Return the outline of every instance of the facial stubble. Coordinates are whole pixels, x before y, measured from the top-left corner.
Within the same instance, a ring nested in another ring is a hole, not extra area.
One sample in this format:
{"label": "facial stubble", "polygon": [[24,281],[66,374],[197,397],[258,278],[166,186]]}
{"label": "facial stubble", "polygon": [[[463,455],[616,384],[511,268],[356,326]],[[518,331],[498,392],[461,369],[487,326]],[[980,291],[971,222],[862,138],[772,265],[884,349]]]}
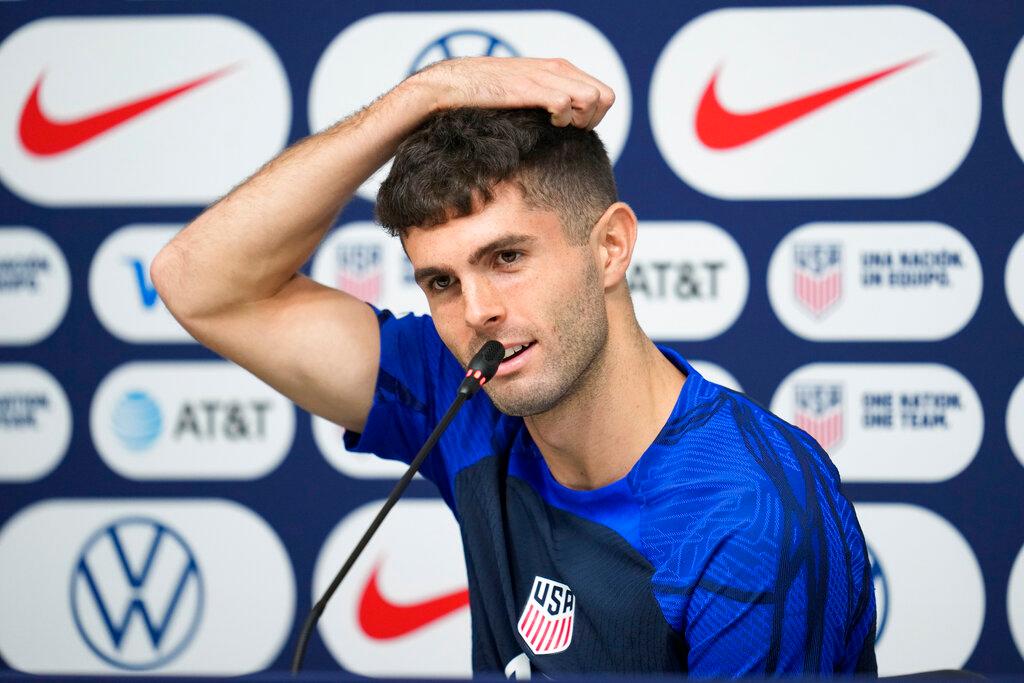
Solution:
{"label": "facial stubble", "polygon": [[493,404],[506,415],[523,417],[542,414],[586,391],[599,369],[608,337],[608,323],[604,292],[598,269],[591,257],[583,258],[584,272],[572,281],[579,283],[575,291],[558,293],[553,299],[555,306],[547,315],[554,333],[554,339],[538,340],[544,356],[544,368],[533,368],[529,378],[514,377],[489,384],[485,388]]}

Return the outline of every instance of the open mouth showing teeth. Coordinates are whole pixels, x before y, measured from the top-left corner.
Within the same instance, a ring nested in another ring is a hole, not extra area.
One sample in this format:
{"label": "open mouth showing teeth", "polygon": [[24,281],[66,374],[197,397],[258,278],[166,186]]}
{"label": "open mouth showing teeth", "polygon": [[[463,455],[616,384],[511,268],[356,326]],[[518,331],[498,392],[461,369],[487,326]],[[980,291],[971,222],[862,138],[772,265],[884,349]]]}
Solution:
{"label": "open mouth showing teeth", "polygon": [[504,360],[507,360],[520,353],[531,346],[533,342],[525,344],[510,347],[505,350]]}

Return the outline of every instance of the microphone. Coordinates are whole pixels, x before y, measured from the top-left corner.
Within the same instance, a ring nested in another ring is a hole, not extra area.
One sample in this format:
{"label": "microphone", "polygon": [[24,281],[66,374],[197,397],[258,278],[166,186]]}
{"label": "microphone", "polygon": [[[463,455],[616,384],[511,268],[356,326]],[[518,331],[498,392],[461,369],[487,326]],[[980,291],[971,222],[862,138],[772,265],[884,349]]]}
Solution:
{"label": "microphone", "polygon": [[464,379],[458,389],[458,395],[472,396],[488,381],[493,377],[504,357],[504,347],[498,341],[490,340],[485,343],[470,362]]}
{"label": "microphone", "polygon": [[431,450],[463,404],[493,377],[504,357],[504,347],[498,341],[488,340],[470,361],[466,374],[457,390],[455,399],[416,456],[405,473],[395,486],[379,512],[318,602],[312,608],[299,635],[291,666],[291,674],[298,674],[301,669],[310,636],[328,602],[385,518],[401,496]]}

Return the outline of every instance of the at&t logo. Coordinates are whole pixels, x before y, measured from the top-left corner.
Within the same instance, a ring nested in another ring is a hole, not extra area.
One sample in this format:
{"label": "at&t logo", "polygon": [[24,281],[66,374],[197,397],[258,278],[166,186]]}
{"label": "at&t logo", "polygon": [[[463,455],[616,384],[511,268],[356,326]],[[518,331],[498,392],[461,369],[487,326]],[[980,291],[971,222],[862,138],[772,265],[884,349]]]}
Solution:
{"label": "at&t logo", "polygon": [[145,517],[124,517],[98,530],[89,538],[80,552],[71,576],[70,599],[74,622],[83,640],[98,657],[111,665],[128,670],[148,670],[164,665],[180,655],[193,640],[202,617],[203,607],[203,581],[194,553],[182,537],[172,529],[158,521]]}
{"label": "at&t logo", "polygon": [[739,246],[727,232],[713,224],[695,221],[642,221],[639,227],[639,236],[627,278],[637,318],[646,333],[658,340],[708,339],[719,335],[729,328],[739,316],[746,302],[749,286],[749,272],[745,257]]}
{"label": "at&t logo", "polygon": [[[266,400],[223,400],[210,398],[183,401],[177,411],[170,433],[170,442],[210,443],[248,441],[261,442],[266,440],[271,402]],[[113,431],[123,445],[130,450],[139,451],[149,449],[162,433],[163,419],[159,404],[146,391],[134,390],[126,393],[114,408],[111,420]]]}
{"label": "at&t logo", "polygon": [[91,433],[99,454],[112,469],[126,477],[144,479],[197,479],[254,478],[270,472],[284,457],[294,437],[294,407],[287,399],[239,367],[225,362],[157,362],[149,363],[129,363],[114,370],[104,379],[94,395],[90,418]]}
{"label": "at&t logo", "polygon": [[158,438],[162,428],[162,415],[158,404],[145,391],[128,391],[115,408],[112,417],[112,425],[114,432],[126,448],[135,451],[145,450]]}

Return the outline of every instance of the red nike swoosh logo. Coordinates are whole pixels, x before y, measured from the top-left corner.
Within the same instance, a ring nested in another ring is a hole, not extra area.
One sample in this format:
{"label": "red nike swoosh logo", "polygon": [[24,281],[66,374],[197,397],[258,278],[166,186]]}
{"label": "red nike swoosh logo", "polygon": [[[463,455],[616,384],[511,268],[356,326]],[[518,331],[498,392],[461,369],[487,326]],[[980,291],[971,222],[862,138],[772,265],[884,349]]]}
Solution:
{"label": "red nike swoosh logo", "polygon": [[59,121],[48,116],[40,106],[39,95],[46,73],[40,75],[22,109],[19,124],[19,134],[22,145],[29,153],[39,156],[53,156],[73,149],[176,97],[224,75],[236,67],[230,66],[151,95],[110,108],[91,115],[73,120]]}
{"label": "red nike swoosh logo", "polygon": [[877,81],[902,70],[924,59],[925,55],[823,90],[754,112],[740,113],[729,111],[719,101],[716,90],[717,81],[721,68],[717,69],[705,89],[697,110],[695,123],[697,138],[709,148],[719,150],[733,149],[749,143],[790,124],[825,106]]}
{"label": "red nike swoosh logo", "polygon": [[469,593],[466,588],[420,602],[402,605],[395,604],[383,597],[379,590],[377,579],[379,570],[379,564],[372,572],[361,595],[358,608],[358,618],[360,626],[370,638],[381,640],[397,638],[417,630],[458,610],[469,604]]}

